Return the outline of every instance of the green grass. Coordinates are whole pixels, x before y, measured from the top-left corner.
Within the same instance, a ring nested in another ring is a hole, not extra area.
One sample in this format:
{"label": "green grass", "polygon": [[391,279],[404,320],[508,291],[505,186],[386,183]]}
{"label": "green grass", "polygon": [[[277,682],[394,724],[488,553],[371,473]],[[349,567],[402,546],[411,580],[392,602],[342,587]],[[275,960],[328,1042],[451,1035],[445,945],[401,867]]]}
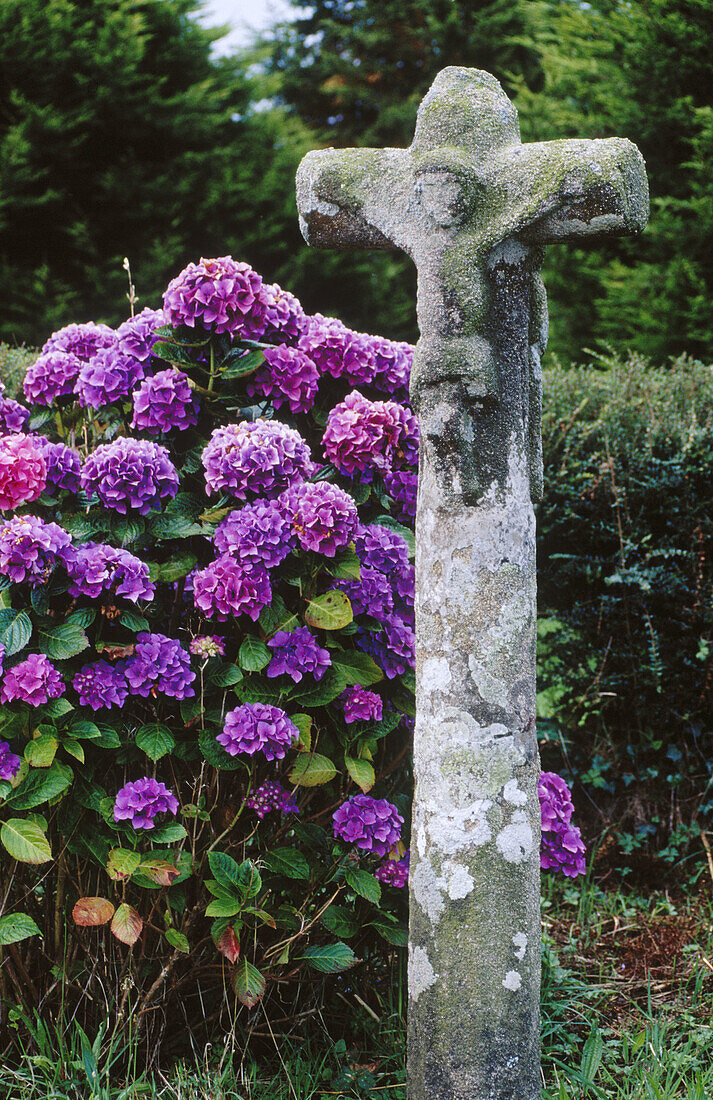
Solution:
{"label": "green grass", "polygon": [[4,384],[6,396],[22,399],[21,395],[22,385],[26,369],[37,357],[38,353],[37,349],[28,348],[24,346],[14,347],[0,342],[0,380]]}
{"label": "green grass", "polygon": [[[544,883],[543,1020],[543,1100],[710,1100],[713,1096],[713,903],[710,896],[671,898],[664,892],[648,898],[617,891],[605,891],[593,884],[548,881]],[[24,1054],[18,1067],[0,1070],[0,1095],[5,1100],[255,1100],[367,1100],[405,1100],[403,991],[397,984],[382,1000],[382,1014],[360,1010],[353,1017],[360,1036],[356,1050],[330,1036],[330,1014],[316,1014],[309,1033],[275,1034],[259,1064],[237,1025],[230,1035],[217,1036],[213,1047],[163,1072],[132,1070],[130,1043],[116,1044],[104,1033],[91,1040],[71,1023],[62,1036],[47,1021],[13,1019],[23,1037]],[[274,1034],[267,1014],[259,1023],[264,1037]]]}

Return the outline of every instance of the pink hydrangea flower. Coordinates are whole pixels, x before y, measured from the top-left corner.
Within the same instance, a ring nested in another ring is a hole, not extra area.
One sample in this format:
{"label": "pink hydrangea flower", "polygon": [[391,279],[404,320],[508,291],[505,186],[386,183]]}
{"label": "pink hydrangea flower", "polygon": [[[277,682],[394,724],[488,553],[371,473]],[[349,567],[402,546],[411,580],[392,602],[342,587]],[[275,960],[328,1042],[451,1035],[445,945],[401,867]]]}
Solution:
{"label": "pink hydrangea flower", "polygon": [[14,434],[0,438],[0,509],[5,510],[13,509],[24,503],[36,500],[45,488],[47,477],[47,469],[45,460],[40,450],[31,438],[23,434]]}

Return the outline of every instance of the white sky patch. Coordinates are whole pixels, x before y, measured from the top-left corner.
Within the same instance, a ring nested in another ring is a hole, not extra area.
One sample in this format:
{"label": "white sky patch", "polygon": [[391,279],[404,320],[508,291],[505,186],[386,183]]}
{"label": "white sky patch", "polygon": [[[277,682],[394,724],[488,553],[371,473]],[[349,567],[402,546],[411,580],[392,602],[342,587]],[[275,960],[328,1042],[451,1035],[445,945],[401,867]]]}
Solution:
{"label": "white sky patch", "polygon": [[228,23],[231,27],[231,32],[217,43],[214,48],[217,55],[224,55],[250,45],[255,33],[266,30],[277,22],[295,19],[300,11],[285,0],[207,0],[204,8],[199,17],[199,21],[206,27],[213,27]]}

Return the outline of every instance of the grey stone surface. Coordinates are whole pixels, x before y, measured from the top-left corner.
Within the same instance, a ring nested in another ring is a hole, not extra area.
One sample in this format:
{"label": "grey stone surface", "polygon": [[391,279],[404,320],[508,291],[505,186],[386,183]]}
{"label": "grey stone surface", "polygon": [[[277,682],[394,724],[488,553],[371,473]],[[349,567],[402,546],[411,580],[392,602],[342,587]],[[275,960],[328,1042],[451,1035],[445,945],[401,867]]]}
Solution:
{"label": "grey stone surface", "polygon": [[541,358],[547,338],[547,301],[539,272],[546,244],[563,240],[639,233],[648,219],[648,195],[643,159],[627,139],[571,140],[521,145],[516,111],[493,76],[478,70],[450,67],[440,73],[420,106],[413,144],[407,149],[320,150],[306,155],[297,174],[298,207],[304,239],[321,248],[402,249],[418,267],[418,339],[410,391],[422,428],[416,544],[417,713],[414,758],[416,784],[412,836],[409,971],[409,1097],[413,1100],[529,1100],[540,1096],[539,1035],[540,958],[538,753],[535,731],[535,528],[532,502],[541,494]]}

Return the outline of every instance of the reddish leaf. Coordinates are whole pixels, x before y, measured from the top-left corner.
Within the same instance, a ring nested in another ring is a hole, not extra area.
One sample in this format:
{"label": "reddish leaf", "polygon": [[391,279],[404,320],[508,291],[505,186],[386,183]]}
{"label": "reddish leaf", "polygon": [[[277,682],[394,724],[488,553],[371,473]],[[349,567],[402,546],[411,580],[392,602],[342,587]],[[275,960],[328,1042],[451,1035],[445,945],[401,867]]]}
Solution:
{"label": "reddish leaf", "polygon": [[157,884],[163,886],[170,886],[174,878],[178,876],[180,872],[179,869],[167,861],[159,859],[147,859],[141,863],[139,870],[144,875]]}
{"label": "reddish leaf", "polygon": [[109,852],[107,864],[107,871],[110,877],[116,881],[127,881],[138,867],[140,862],[140,856],[138,853],[124,849],[114,849]]}
{"label": "reddish leaf", "polygon": [[240,946],[238,938],[232,926],[228,925],[216,942],[216,946],[219,952],[225,956],[230,963],[235,963],[239,957],[240,951]]}
{"label": "reddish leaf", "polygon": [[115,908],[110,900],[100,897],[85,897],[79,899],[74,906],[72,914],[75,924],[82,927],[91,927],[103,925],[109,921],[114,914]]}
{"label": "reddish leaf", "polygon": [[137,942],[143,927],[143,921],[137,911],[124,902],[117,909],[111,924],[111,931],[118,940],[130,946]]}
{"label": "reddish leaf", "polygon": [[254,1007],[263,995],[266,987],[266,980],[259,970],[250,963],[247,959],[243,959],[237,966],[233,974],[232,980],[233,988],[239,1001],[248,1008]]}

